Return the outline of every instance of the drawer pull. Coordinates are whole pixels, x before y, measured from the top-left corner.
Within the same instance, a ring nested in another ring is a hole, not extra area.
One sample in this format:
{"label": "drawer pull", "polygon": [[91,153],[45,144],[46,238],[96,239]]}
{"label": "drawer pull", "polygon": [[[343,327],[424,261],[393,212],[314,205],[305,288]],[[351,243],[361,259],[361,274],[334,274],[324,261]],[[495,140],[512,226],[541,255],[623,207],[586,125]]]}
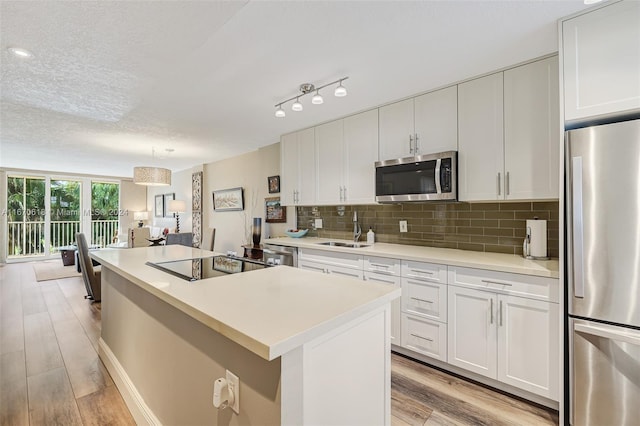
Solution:
{"label": "drawer pull", "polygon": [[481,282],[489,284],[495,284],[508,286],[512,286],[512,284],[502,282],[487,280],[481,280]]}
{"label": "drawer pull", "polygon": [[428,338],[414,334],[411,334],[411,336],[421,339],[426,340],[432,342],[433,342],[433,339],[429,338]]}
{"label": "drawer pull", "polygon": [[427,300],[414,297],[411,297],[412,300],[414,300],[427,303],[433,304],[435,302]]}
{"label": "drawer pull", "polygon": [[371,271],[368,272],[371,272],[373,274],[383,275],[390,276],[394,276],[395,274],[389,271],[384,271],[375,270]]}
{"label": "drawer pull", "polygon": [[430,275],[434,275],[434,272],[429,271],[419,270],[411,269],[411,272],[420,273],[422,273]]}
{"label": "drawer pull", "polygon": [[371,266],[380,267],[389,268],[391,265],[380,264],[376,263],[370,263]]}

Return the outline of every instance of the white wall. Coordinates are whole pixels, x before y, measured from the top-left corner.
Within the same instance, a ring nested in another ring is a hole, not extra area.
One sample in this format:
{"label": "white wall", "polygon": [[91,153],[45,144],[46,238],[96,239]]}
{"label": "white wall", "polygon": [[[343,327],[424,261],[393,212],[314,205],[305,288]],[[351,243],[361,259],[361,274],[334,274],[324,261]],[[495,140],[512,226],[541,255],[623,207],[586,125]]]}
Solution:
{"label": "white wall", "polygon": [[147,209],[147,188],[144,186],[135,184],[131,181],[122,180],[120,183],[120,210],[124,212],[120,218],[119,229],[119,233],[127,232],[125,231],[131,227],[137,227],[137,223],[134,219],[134,212],[143,211]]}
{"label": "white wall", "polygon": [[157,187],[149,186],[147,190],[147,207],[150,217],[149,222],[152,226],[169,228],[170,232],[175,232],[176,224],[176,219],[172,217],[168,218],[156,217],[155,204],[155,196],[164,194],[175,193],[175,200],[183,200],[186,204],[186,212],[180,214],[180,232],[192,232],[192,221],[191,217],[192,211],[192,173],[202,170],[202,166],[196,166],[196,167],[172,173],[172,184],[168,186]]}
{"label": "white wall", "polygon": [[7,224],[7,195],[6,176],[6,172],[0,170],[0,212],[3,212],[0,216],[0,234],[3,238],[0,238],[0,263],[5,263],[7,256],[7,231],[8,233]]}
{"label": "white wall", "polygon": [[[241,256],[243,252],[241,245],[250,243],[251,237],[252,218],[259,217],[263,218],[262,231],[262,239],[283,235],[284,230],[295,227],[295,208],[287,209],[287,223],[277,224],[265,223],[265,198],[281,195],[268,193],[268,176],[280,175],[280,143],[276,143],[245,154],[217,162],[204,165],[203,188],[203,228],[211,227],[216,229],[215,251],[225,252],[230,250],[238,252]],[[244,190],[244,211],[216,212],[213,208],[213,191],[227,189],[241,186]]]}

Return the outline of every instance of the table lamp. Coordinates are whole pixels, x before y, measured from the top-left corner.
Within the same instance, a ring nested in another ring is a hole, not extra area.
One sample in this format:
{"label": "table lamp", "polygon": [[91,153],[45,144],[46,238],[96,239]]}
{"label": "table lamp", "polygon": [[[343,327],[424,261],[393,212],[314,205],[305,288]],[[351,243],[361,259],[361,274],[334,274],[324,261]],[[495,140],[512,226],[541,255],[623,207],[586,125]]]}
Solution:
{"label": "table lamp", "polygon": [[176,232],[178,233],[180,232],[179,227],[179,213],[187,211],[186,210],[186,205],[185,201],[181,200],[169,200],[167,210],[168,212],[177,214],[176,215]]}
{"label": "table lamp", "polygon": [[143,227],[143,221],[148,220],[148,212],[146,211],[136,211],[138,212],[134,212],[134,220],[138,221],[138,226],[139,228]]}

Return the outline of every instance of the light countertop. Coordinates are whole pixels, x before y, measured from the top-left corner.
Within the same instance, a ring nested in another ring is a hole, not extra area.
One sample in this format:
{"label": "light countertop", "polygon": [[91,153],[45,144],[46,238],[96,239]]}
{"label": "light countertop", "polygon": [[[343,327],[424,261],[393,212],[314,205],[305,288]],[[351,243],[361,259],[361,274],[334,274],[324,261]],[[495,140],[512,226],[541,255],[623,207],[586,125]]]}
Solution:
{"label": "light countertop", "polygon": [[272,360],[354,319],[388,303],[400,296],[400,289],[388,285],[328,275],[282,266],[191,282],[179,278],[149,266],[145,262],[187,259],[215,254],[208,251],[177,245],[124,249],[107,249],[90,252],[90,256],[101,263],[103,269],[111,270],[209,327],[267,360]]}
{"label": "light countertop", "polygon": [[298,238],[280,237],[265,240],[264,244],[274,244],[295,247],[358,254],[369,256],[375,256],[441,264],[464,267],[553,278],[559,278],[559,263],[557,259],[553,259],[545,261],[529,260],[517,255],[462,250],[386,243],[375,243],[366,247],[350,248],[320,245],[319,242],[334,241],[350,241],[332,239],[308,237]]}

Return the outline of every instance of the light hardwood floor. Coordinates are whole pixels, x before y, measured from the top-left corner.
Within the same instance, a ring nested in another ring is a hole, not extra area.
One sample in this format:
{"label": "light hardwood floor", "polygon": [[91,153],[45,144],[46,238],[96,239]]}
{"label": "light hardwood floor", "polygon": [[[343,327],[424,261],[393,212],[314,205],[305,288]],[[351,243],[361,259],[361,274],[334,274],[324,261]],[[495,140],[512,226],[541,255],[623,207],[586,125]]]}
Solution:
{"label": "light hardwood floor", "polygon": [[[132,425],[134,422],[116,387],[97,354],[97,346],[100,333],[100,304],[92,304],[83,298],[86,293],[81,278],[70,278],[40,282],[36,281],[32,262],[0,266],[0,425]],[[392,425],[550,425],[558,423],[557,413],[449,375],[399,355],[392,354]]]}

